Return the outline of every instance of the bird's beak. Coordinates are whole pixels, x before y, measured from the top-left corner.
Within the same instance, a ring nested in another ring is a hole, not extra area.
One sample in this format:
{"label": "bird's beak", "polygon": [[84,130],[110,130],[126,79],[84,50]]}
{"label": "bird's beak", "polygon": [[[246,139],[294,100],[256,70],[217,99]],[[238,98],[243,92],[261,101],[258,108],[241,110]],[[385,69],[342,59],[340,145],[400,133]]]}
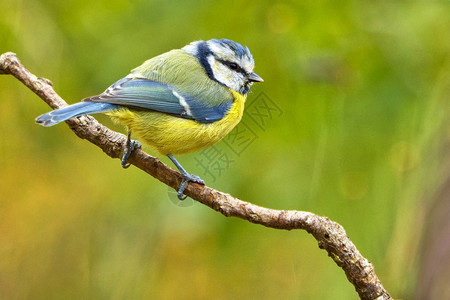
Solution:
{"label": "bird's beak", "polygon": [[254,82],[263,82],[264,80],[257,74],[253,72],[248,75],[248,77],[249,81]]}

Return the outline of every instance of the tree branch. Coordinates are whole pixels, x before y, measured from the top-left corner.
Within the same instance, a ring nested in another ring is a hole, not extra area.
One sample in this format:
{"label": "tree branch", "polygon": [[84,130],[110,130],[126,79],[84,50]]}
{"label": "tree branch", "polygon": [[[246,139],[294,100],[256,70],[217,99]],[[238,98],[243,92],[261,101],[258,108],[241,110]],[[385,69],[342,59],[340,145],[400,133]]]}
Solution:
{"label": "tree branch", "polygon": [[[349,281],[353,284],[361,299],[392,299],[388,292],[386,291],[375,273],[373,265],[361,255],[355,246],[348,237],[342,226],[326,217],[319,216],[310,212],[287,210],[279,210],[269,209],[246,202],[206,186],[190,182],[184,193],[197,201],[228,217],[236,217],[271,228],[288,230],[297,229],[302,229],[313,235],[318,242],[319,248],[325,249],[338,266],[343,269]],[[78,137],[85,139],[99,147],[108,155],[113,158],[121,158],[126,141],[126,136],[111,130],[100,124],[92,116],[83,116],[65,121]],[[31,73],[23,66],[14,53],[8,52],[0,55],[0,74],[8,74],[13,75],[54,109],[67,106],[66,102],[55,92],[50,81],[46,79],[37,77]],[[169,186],[177,190],[181,182],[181,175],[162,163],[158,159],[147,154],[141,150],[135,150],[130,157],[129,162]]]}

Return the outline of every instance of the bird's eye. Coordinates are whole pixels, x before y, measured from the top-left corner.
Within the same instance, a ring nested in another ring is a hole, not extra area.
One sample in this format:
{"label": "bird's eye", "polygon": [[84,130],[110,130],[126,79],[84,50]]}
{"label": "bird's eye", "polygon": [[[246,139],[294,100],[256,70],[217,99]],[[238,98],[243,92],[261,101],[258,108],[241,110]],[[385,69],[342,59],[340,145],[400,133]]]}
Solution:
{"label": "bird's eye", "polygon": [[235,70],[239,69],[238,68],[238,65],[235,63],[229,63],[229,65],[230,69]]}

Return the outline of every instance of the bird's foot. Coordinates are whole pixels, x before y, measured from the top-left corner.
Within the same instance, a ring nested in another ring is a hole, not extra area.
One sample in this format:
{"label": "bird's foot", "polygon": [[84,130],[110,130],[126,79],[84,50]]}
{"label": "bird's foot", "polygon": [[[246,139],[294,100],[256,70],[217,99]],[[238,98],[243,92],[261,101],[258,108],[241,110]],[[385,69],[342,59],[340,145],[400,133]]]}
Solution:
{"label": "bird's foot", "polygon": [[198,176],[194,175],[187,172],[175,158],[173,155],[169,154],[167,156],[169,157],[180,172],[182,176],[182,179],[180,187],[177,193],[178,199],[180,200],[184,200],[188,197],[184,195],[183,196],[184,191],[187,186],[189,182],[195,182],[203,185],[206,183]]}
{"label": "bird's foot", "polygon": [[131,165],[131,163],[127,163],[127,161],[132,152],[136,149],[141,149],[142,147],[141,143],[135,140],[132,140],[131,137],[131,132],[129,132],[128,135],[127,141],[126,148],[122,157],[121,162],[122,167],[126,169],[127,168]]}
{"label": "bird's foot", "polygon": [[186,172],[187,173],[182,174],[182,181],[179,189],[177,193],[177,196],[179,200],[184,200],[188,197],[187,196],[183,194],[185,189],[187,186],[189,182],[193,182],[198,183],[203,185],[206,183],[200,177],[196,175],[190,174]]}

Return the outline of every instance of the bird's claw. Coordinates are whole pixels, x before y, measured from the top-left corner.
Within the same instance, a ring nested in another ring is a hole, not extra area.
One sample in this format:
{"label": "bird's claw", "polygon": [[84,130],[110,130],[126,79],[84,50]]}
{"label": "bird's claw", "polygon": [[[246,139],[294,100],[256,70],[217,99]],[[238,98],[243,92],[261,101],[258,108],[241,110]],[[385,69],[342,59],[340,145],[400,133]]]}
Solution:
{"label": "bird's claw", "polygon": [[124,169],[128,168],[131,164],[132,163],[127,163],[127,161],[132,152],[136,149],[141,149],[142,147],[141,143],[135,140],[130,140],[132,139],[128,138],[126,148],[121,160],[121,164]]}
{"label": "bird's claw", "polygon": [[182,181],[179,189],[177,193],[177,196],[179,200],[184,200],[188,197],[187,196],[183,194],[185,189],[189,183],[189,182],[193,182],[198,183],[204,185],[205,183],[199,176],[187,173],[188,174],[182,174]]}

